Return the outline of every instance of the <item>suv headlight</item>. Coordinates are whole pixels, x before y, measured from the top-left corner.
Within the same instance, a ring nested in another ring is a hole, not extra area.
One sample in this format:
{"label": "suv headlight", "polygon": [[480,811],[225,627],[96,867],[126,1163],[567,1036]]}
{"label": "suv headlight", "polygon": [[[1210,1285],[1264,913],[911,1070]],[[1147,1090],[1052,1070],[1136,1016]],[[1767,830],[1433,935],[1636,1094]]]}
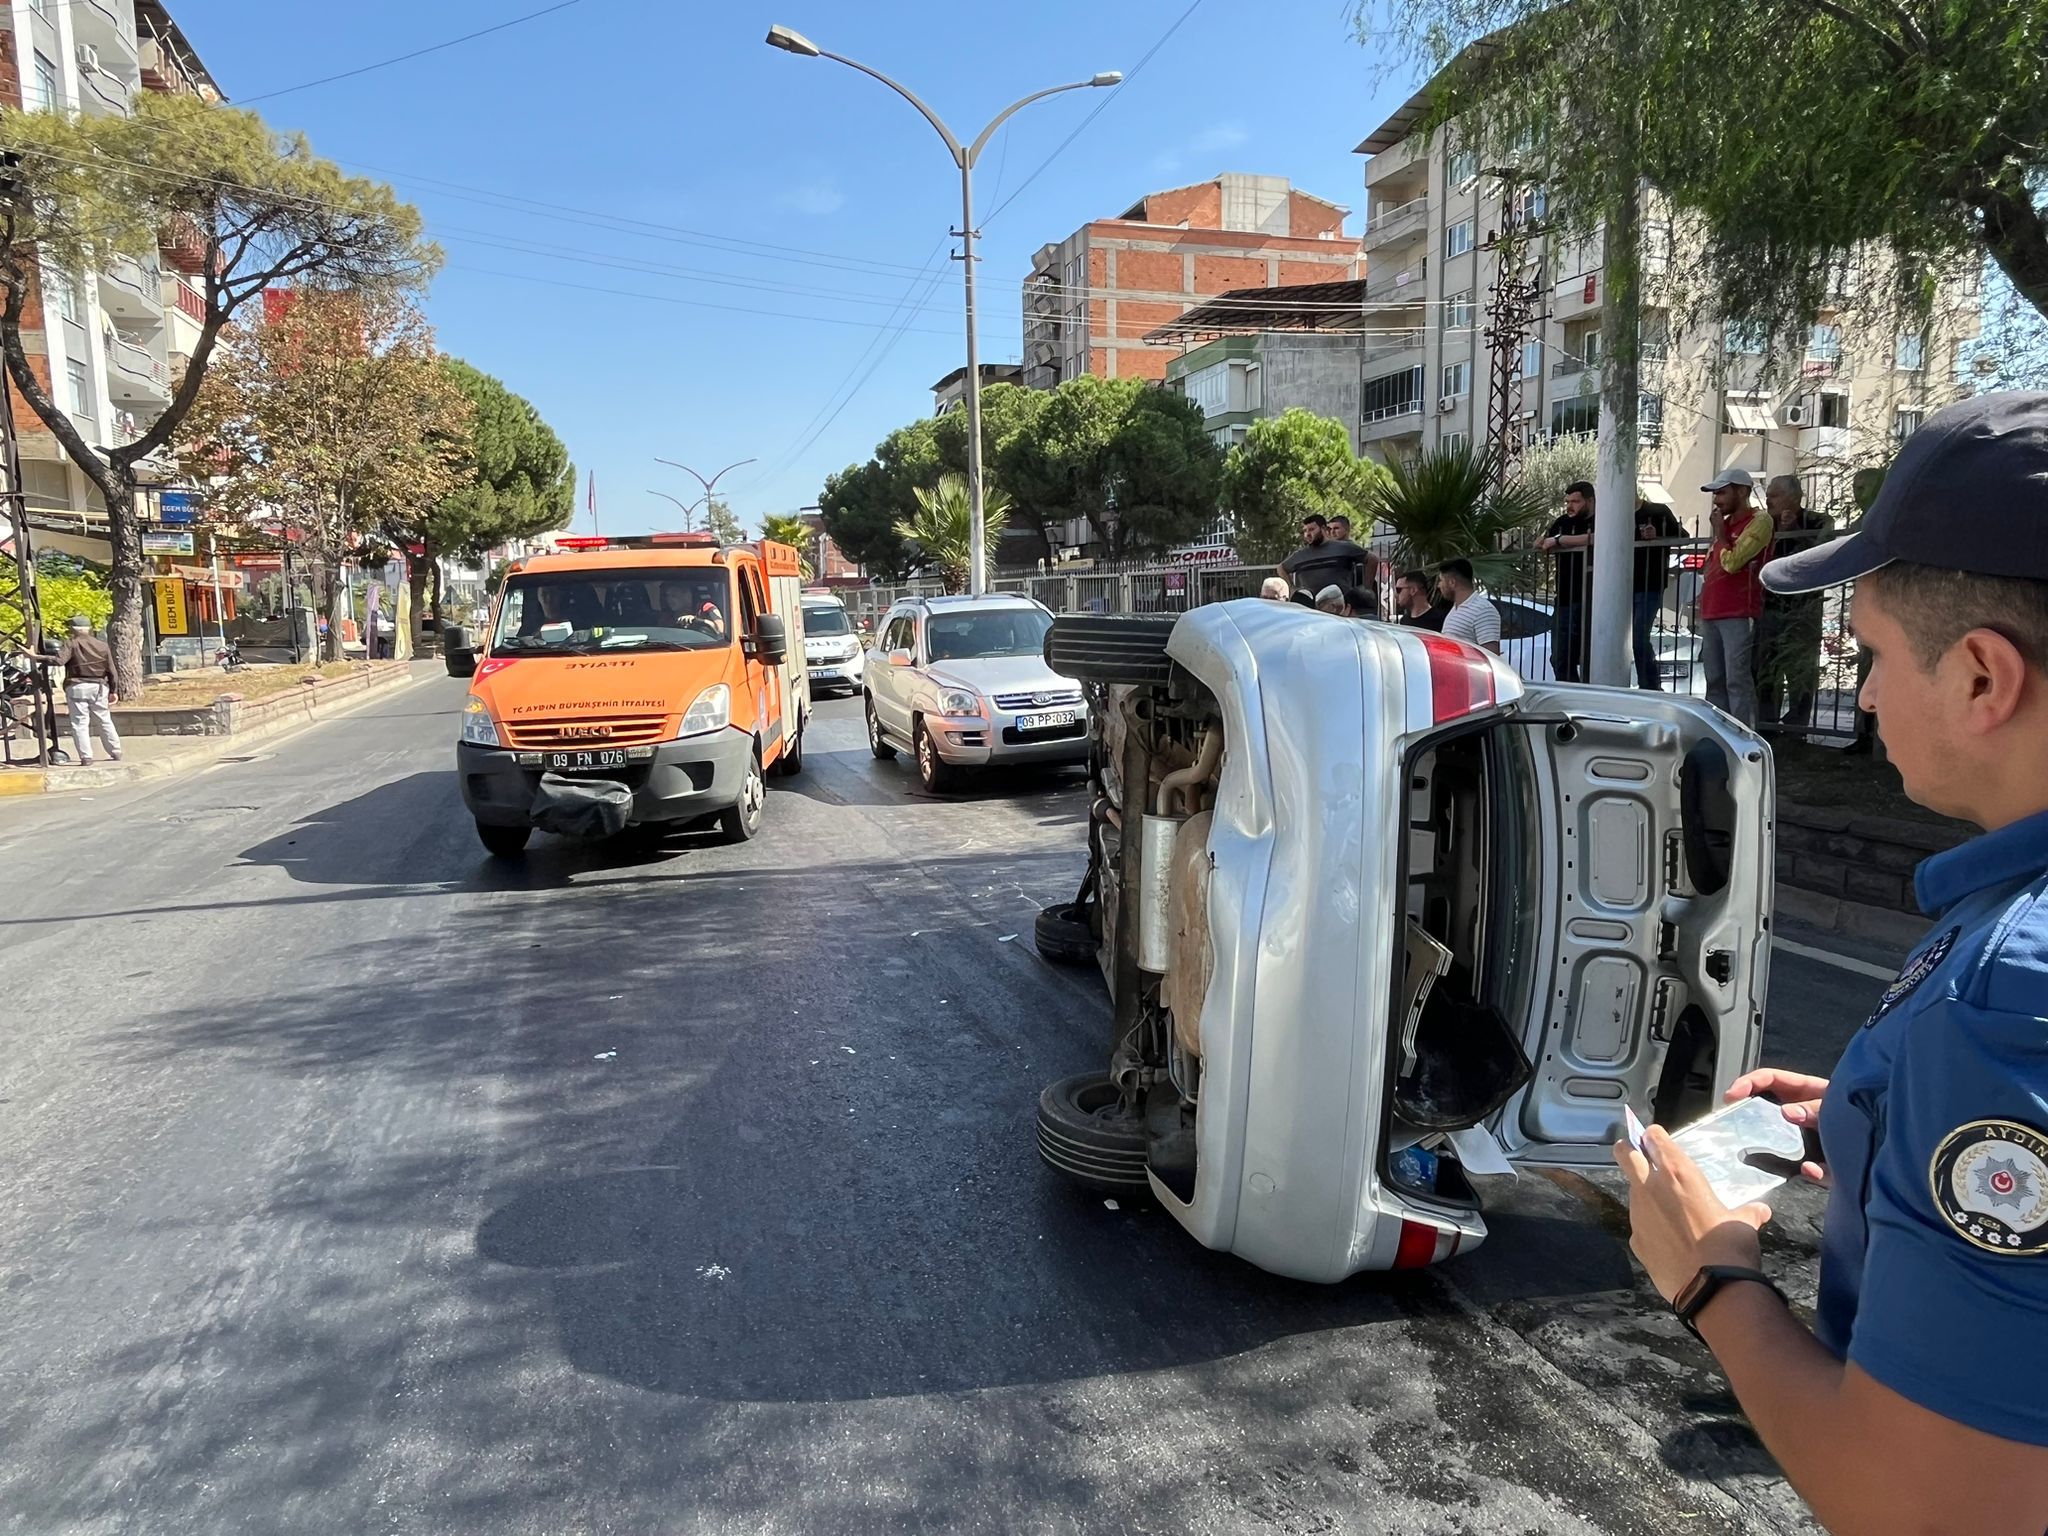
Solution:
{"label": "suv headlight", "polygon": [[938,706],[943,714],[961,716],[980,716],[982,712],[980,696],[971,690],[952,688],[941,688],[938,693]]}
{"label": "suv headlight", "polygon": [[463,710],[460,731],[460,741],[468,744],[495,747],[500,745],[500,740],[486,703],[478,696],[472,694],[467,697]]}
{"label": "suv headlight", "polygon": [[704,734],[724,728],[731,722],[731,696],[729,685],[721,683],[705,688],[685,712],[676,739]]}

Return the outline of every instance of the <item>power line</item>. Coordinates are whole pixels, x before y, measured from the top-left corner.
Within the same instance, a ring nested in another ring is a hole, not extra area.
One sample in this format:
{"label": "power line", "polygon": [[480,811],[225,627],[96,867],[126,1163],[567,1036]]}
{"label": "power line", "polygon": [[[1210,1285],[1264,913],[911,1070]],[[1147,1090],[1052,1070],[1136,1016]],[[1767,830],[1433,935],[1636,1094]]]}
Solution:
{"label": "power line", "polygon": [[359,76],[446,50],[483,37],[512,28],[582,3],[582,0],[558,0],[555,4],[488,26],[452,39],[430,45],[396,56],[338,73],[240,99],[238,105],[244,106]]}

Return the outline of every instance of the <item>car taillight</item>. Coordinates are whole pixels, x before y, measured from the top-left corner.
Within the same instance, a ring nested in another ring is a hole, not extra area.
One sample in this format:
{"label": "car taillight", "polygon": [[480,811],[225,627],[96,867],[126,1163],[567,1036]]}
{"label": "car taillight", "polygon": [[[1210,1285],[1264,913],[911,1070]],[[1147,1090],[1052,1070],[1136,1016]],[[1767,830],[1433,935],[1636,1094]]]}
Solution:
{"label": "car taillight", "polygon": [[1495,703],[1494,673],[1485,653],[1472,645],[1426,631],[1418,636],[1428,654],[1434,723],[1441,724],[1490,707]]}
{"label": "car taillight", "polygon": [[1455,1255],[1462,1234],[1455,1228],[1440,1228],[1434,1225],[1402,1218],[1397,1249],[1392,1266],[1395,1270],[1420,1268]]}

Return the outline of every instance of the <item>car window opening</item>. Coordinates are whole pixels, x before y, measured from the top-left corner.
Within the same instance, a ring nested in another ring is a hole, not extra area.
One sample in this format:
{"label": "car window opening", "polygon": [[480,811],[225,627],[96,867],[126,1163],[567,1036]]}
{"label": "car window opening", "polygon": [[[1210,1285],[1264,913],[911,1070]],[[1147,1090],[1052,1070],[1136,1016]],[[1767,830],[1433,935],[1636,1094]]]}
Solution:
{"label": "car window opening", "polygon": [[722,646],[728,642],[729,585],[725,572],[693,570],[673,575],[578,573],[513,576],[499,608],[490,648],[494,654],[528,656],[577,656],[624,650],[680,650]]}

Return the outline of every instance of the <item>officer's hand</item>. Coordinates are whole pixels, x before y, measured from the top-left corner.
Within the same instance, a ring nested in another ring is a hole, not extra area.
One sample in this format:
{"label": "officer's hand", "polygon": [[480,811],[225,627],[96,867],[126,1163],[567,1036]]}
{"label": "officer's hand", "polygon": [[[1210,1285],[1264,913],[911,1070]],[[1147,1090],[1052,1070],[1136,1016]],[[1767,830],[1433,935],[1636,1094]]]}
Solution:
{"label": "officer's hand", "polygon": [[1758,1230],[1772,1215],[1768,1207],[1757,1202],[1731,1210],[1722,1203],[1695,1164],[1661,1127],[1651,1126],[1644,1135],[1648,1158],[1624,1140],[1615,1144],[1613,1154],[1629,1183],[1630,1245],[1660,1295],[1669,1301],[1707,1264],[1757,1268],[1760,1260]]}
{"label": "officer's hand", "polygon": [[1829,1086],[1826,1078],[1774,1069],[1759,1069],[1743,1076],[1730,1086],[1724,1097],[1729,1104],[1752,1096],[1768,1098],[1782,1106],[1785,1120],[1803,1127],[1818,1126],[1822,1100]]}

